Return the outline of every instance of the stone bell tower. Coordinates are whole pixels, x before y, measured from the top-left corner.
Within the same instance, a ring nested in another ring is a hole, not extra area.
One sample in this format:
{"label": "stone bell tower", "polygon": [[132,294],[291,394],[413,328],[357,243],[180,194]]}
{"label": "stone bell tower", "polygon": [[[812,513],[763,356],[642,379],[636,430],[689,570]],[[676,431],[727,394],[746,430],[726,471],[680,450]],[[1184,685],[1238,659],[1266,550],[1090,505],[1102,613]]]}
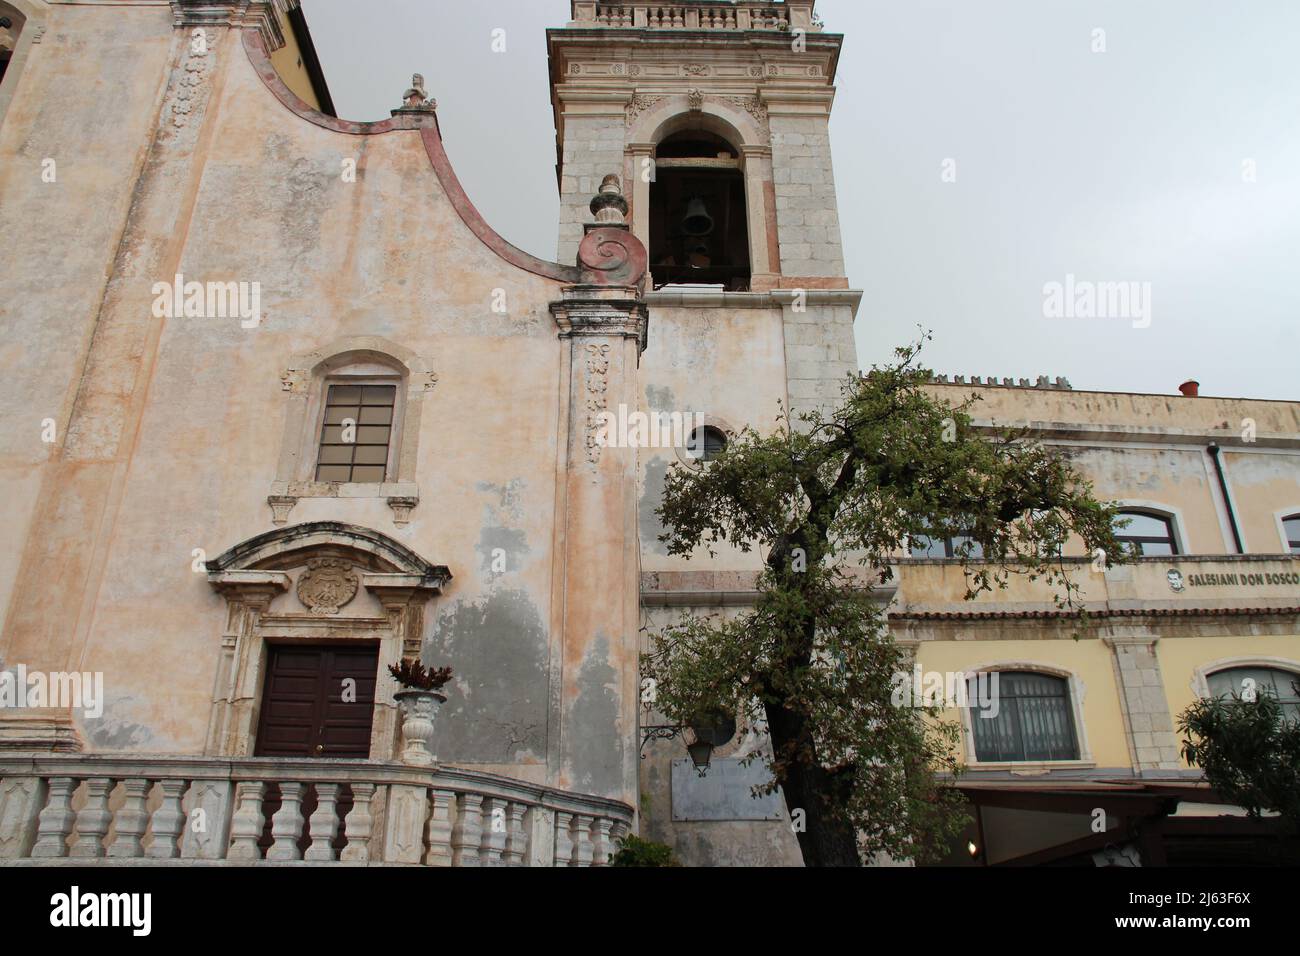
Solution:
{"label": "stone bell tower", "polygon": [[[675,276],[653,221],[656,186],[680,174],[739,174],[738,203],[721,211],[740,237],[738,218],[745,222],[743,248],[728,251],[736,264],[749,267],[748,281],[727,282],[753,292],[779,288],[846,288],[827,125],[834,96],[833,82],[842,37],[823,33],[811,0],[763,4],[719,2],[613,4],[574,0],[568,27],[548,32],[553,103],[556,119],[561,211],[558,259],[568,262],[581,239],[587,204],[604,171],[620,167],[628,184],[633,232],[649,247],[656,286]],[[709,155],[693,155],[691,133],[708,134],[695,142],[720,146]]]}
{"label": "stone bell tower", "polygon": [[[590,198],[607,171],[622,170],[632,230],[649,251],[651,326],[654,338],[654,306],[676,302],[672,292],[689,286],[696,306],[772,307],[790,329],[783,335],[787,401],[803,407],[838,396],[842,375],[857,368],[851,323],[861,294],[847,291],[828,127],[842,36],[825,32],[810,0],[771,3],[701,1],[670,3],[572,1],[572,22],[548,33],[551,90],[557,134],[558,176],[561,203],[558,259],[569,262],[583,236]],[[717,292],[727,298],[716,302],[699,297]]]}

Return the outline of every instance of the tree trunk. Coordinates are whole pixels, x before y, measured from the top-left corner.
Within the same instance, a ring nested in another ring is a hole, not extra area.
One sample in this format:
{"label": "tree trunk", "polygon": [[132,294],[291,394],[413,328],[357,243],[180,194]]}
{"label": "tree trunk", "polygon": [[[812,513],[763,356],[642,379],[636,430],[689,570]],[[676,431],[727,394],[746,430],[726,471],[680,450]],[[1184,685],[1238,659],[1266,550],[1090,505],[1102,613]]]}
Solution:
{"label": "tree trunk", "polygon": [[[835,798],[834,791],[839,784],[829,772],[814,762],[794,760],[787,762],[782,786],[787,807],[794,823],[797,810],[803,810],[804,829],[795,829],[805,866],[857,867],[862,865],[858,851],[856,833],[850,825],[831,815],[828,811]],[[802,716],[770,703],[765,707],[772,744],[776,753],[812,752],[812,743]]]}

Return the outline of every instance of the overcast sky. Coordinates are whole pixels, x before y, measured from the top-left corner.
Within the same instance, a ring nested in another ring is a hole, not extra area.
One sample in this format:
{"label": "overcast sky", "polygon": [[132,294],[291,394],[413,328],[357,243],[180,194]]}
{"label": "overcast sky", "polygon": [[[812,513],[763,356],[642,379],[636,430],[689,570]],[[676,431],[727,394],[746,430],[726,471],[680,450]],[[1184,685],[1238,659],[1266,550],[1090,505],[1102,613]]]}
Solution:
{"label": "overcast sky", "polygon": [[[1023,377],[1066,376],[1076,389],[1176,393],[1179,382],[1196,377],[1206,394],[1300,400],[1300,1],[1286,0],[819,0],[827,30],[845,34],[831,129],[847,270],[851,286],[865,291],[856,326],[861,364],[883,361],[921,325],[935,332],[926,360],[940,373]],[[437,100],[446,148],[471,199],[504,237],[538,256],[555,259],[558,207],[544,30],[568,21],[569,0],[302,0],[338,111],[353,121],[384,118],[418,71]],[[1132,282],[1138,297],[1149,288],[1149,312],[1132,306],[1126,318],[1088,317],[1082,298],[1056,318],[1044,287],[1071,277],[1078,297],[1087,283]],[[505,29],[506,53],[492,53],[492,30]]]}

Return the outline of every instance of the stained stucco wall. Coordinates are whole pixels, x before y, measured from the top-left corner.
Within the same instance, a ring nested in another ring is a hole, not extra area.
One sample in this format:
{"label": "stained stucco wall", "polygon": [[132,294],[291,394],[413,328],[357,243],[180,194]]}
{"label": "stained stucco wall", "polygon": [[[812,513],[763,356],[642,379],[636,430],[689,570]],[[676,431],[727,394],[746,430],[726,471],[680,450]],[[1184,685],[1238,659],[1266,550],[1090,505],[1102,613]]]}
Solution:
{"label": "stained stucco wall", "polygon": [[[11,69],[4,82],[14,95],[0,127],[0,229],[7,238],[5,268],[0,274],[0,384],[13,417],[0,434],[0,497],[5,503],[5,520],[0,528],[0,609],[8,609],[34,510],[41,499],[44,463],[63,439],[82,366],[94,332],[111,266],[164,90],[173,35],[168,9],[130,10],[61,6],[50,7],[41,43],[32,46],[21,70]],[[55,444],[42,441],[46,418],[55,420]],[[111,89],[112,110],[105,108],[105,97],[84,92]]]}
{"label": "stained stucco wall", "polygon": [[[202,64],[189,61],[166,8],[64,10],[49,38],[66,55],[32,60],[33,88],[14,105],[0,139],[6,229],[30,237],[6,272],[3,400],[33,410],[31,428],[6,430],[5,493],[13,508],[0,577],[8,588],[23,561],[25,602],[10,618],[1,657],[33,667],[103,670],[106,683],[105,717],[79,728],[90,749],[198,753],[203,749],[225,622],[225,604],[194,565],[196,548],[208,558],[274,527],[267,497],[273,488],[290,398],[281,377],[293,358],[357,336],[381,337],[426,360],[436,376],[425,396],[415,476],[421,502],[402,527],[383,498],[303,498],[288,521],[336,520],[378,530],[453,572],[453,580],[427,610],[427,659],[457,670],[434,746],[442,760],[544,781],[552,735],[550,655],[557,461],[569,427],[558,426],[564,349],[549,307],[561,284],[509,265],[469,231],[447,198],[416,129],[361,136],[327,130],[291,114],[258,78],[237,34],[216,30]],[[571,647],[563,709],[581,725],[619,736],[623,664],[608,639]],[[259,283],[264,319],[255,329],[235,318],[154,318],[152,285],[177,271],[191,280]],[[29,539],[21,522],[37,494],[40,417],[67,413],[80,385],[76,432],[45,495],[41,535]],[[564,785],[623,796],[622,749],[597,736],[590,744],[609,753],[584,765],[576,743]],[[50,92],[95,82],[96,71],[122,80],[120,110]],[[60,186],[41,187],[39,156],[63,156]],[[184,111],[165,84],[197,73]],[[277,598],[270,611],[301,610],[292,592]],[[85,353],[97,317],[101,334],[89,365]],[[355,183],[344,178],[344,160],[356,160]],[[347,613],[376,613],[361,598]],[[613,535],[591,546],[622,548]]]}

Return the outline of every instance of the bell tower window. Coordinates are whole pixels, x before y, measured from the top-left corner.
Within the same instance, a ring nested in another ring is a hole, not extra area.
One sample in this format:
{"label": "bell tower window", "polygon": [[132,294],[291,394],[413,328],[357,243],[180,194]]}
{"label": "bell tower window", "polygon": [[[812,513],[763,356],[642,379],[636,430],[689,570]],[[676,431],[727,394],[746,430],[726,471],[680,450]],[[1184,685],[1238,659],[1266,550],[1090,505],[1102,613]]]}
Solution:
{"label": "bell tower window", "polygon": [[665,139],[656,149],[655,176],[650,186],[649,264],[657,286],[686,283],[722,286],[726,291],[749,291],[751,271],[744,176],[738,151],[722,137],[703,130],[683,130]]}

